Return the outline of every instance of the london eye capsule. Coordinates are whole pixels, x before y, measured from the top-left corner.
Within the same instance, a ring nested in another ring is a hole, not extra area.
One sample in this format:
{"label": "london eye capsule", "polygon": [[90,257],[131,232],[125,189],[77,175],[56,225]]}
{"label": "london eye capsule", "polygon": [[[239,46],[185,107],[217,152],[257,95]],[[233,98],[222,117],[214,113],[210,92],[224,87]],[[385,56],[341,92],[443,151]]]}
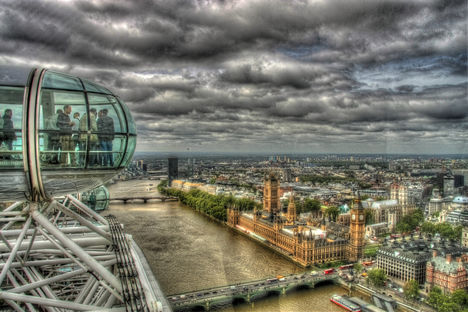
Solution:
{"label": "london eye capsule", "polygon": [[71,193],[78,193],[93,189],[109,180],[129,164],[132,158],[136,144],[136,127],[128,108],[120,99],[106,88],[86,80],[45,69],[30,69],[2,66],[0,73],[0,201],[13,201],[22,200],[39,201]]}

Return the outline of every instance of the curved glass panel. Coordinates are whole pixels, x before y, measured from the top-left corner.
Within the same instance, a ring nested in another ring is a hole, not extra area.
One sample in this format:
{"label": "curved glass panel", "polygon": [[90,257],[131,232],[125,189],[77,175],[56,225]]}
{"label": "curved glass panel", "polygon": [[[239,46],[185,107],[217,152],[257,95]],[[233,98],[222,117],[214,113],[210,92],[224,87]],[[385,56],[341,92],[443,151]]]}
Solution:
{"label": "curved glass panel", "polygon": [[[41,90],[39,121],[39,132],[40,154],[41,166],[45,168],[51,167],[55,168],[58,163],[62,167],[85,167],[86,148],[88,141],[86,133],[87,129],[86,104],[84,93],[79,92],[56,90]],[[85,129],[80,129],[82,122],[85,126]]]}
{"label": "curved glass panel", "polygon": [[126,117],[127,118],[128,128],[129,133],[132,134],[136,135],[137,134],[136,127],[135,123],[131,114],[128,108],[125,103],[123,103],[119,98],[119,103],[120,103]]}
{"label": "curved glass panel", "polygon": [[135,136],[132,136],[128,137],[128,144],[124,159],[120,167],[126,167],[131,162],[136,146],[136,138]]}
{"label": "curved glass panel", "polygon": [[78,78],[73,77],[57,73],[51,71],[47,71],[44,76],[42,84],[42,88],[64,89],[75,90],[83,90],[82,84]]}
{"label": "curved glass panel", "polygon": [[100,186],[90,191],[81,194],[81,201],[87,205],[87,206],[96,211],[101,211],[107,209],[109,204],[110,195],[106,187],[104,186]]}
{"label": "curved glass panel", "polygon": [[[105,129],[99,126],[98,122],[98,131],[101,133],[105,132],[109,132],[109,134],[120,133],[125,133],[127,129],[123,113],[114,96],[108,95],[94,94],[88,93],[88,101],[91,108],[95,108],[98,113],[98,119],[101,119],[102,116],[104,120],[109,119],[109,125]],[[106,118],[103,114],[104,114],[111,119]]]}
{"label": "curved glass panel", "polygon": [[29,75],[31,71],[31,68],[18,67],[14,66],[8,66],[2,65],[0,68],[0,85],[15,86],[25,86],[27,83]]}
{"label": "curved glass panel", "polygon": [[113,94],[109,90],[103,87],[90,82],[85,80],[82,80],[85,88],[87,91],[94,92],[110,94]]}
{"label": "curved glass panel", "polygon": [[16,168],[23,168],[22,149],[22,137],[21,132],[22,124],[24,87],[8,87],[0,86],[0,169],[5,168],[9,169]]}

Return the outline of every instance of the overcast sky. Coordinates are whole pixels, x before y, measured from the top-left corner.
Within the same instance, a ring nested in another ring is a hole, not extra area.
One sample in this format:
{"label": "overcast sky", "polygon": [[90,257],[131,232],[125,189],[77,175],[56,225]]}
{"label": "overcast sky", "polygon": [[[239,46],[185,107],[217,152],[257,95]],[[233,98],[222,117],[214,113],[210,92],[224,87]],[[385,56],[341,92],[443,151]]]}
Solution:
{"label": "overcast sky", "polygon": [[187,151],[305,153],[468,153],[467,1],[355,1],[351,0],[295,1],[193,1],[183,0],[151,1],[147,0],[41,1],[0,0],[0,64],[38,65],[84,77],[110,88],[128,104],[137,123],[139,133],[138,151]]}

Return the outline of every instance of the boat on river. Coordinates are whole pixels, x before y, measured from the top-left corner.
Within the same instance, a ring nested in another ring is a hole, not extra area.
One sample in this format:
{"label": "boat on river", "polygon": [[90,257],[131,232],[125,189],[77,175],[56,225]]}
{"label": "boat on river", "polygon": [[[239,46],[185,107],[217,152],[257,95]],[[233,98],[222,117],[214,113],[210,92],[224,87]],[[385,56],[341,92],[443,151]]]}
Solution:
{"label": "boat on river", "polygon": [[360,306],[359,306],[340,295],[334,294],[330,299],[330,301],[340,306],[348,311],[353,312],[361,312],[361,310]]}

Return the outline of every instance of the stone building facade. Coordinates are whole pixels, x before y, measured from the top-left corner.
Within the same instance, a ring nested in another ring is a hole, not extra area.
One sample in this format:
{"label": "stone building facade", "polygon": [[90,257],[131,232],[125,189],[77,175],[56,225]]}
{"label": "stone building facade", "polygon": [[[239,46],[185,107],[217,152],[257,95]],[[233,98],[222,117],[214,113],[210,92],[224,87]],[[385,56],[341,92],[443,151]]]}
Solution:
{"label": "stone building facade", "polygon": [[427,263],[426,272],[426,291],[429,292],[432,287],[437,286],[445,293],[451,293],[458,289],[468,289],[468,254],[461,254],[454,258],[453,254],[446,254],[445,257],[441,256],[438,256],[435,250],[432,259]]}
{"label": "stone building facade", "polygon": [[439,254],[444,255],[451,254],[449,255],[460,256],[467,252],[465,249],[451,242],[447,242],[440,239],[436,240],[420,238],[416,239],[412,237],[408,239],[404,239],[400,242],[394,241],[391,243],[387,243],[377,251],[377,267],[384,270],[387,275],[406,282],[412,279],[416,280],[420,284],[426,283],[427,264],[433,257],[433,251],[436,250]]}
{"label": "stone building facade", "polygon": [[290,202],[287,215],[283,217],[275,207],[278,197],[279,183],[275,175],[271,175],[265,180],[264,193],[264,208],[263,212],[256,211],[252,212],[242,212],[235,207],[228,208],[228,225],[256,238],[271,246],[288,256],[297,263],[303,266],[334,261],[355,261],[362,257],[364,242],[364,212],[361,205],[355,205],[351,211],[352,218],[349,228],[344,229],[339,223],[332,226],[323,225],[319,228],[296,222],[296,213],[294,204]]}

